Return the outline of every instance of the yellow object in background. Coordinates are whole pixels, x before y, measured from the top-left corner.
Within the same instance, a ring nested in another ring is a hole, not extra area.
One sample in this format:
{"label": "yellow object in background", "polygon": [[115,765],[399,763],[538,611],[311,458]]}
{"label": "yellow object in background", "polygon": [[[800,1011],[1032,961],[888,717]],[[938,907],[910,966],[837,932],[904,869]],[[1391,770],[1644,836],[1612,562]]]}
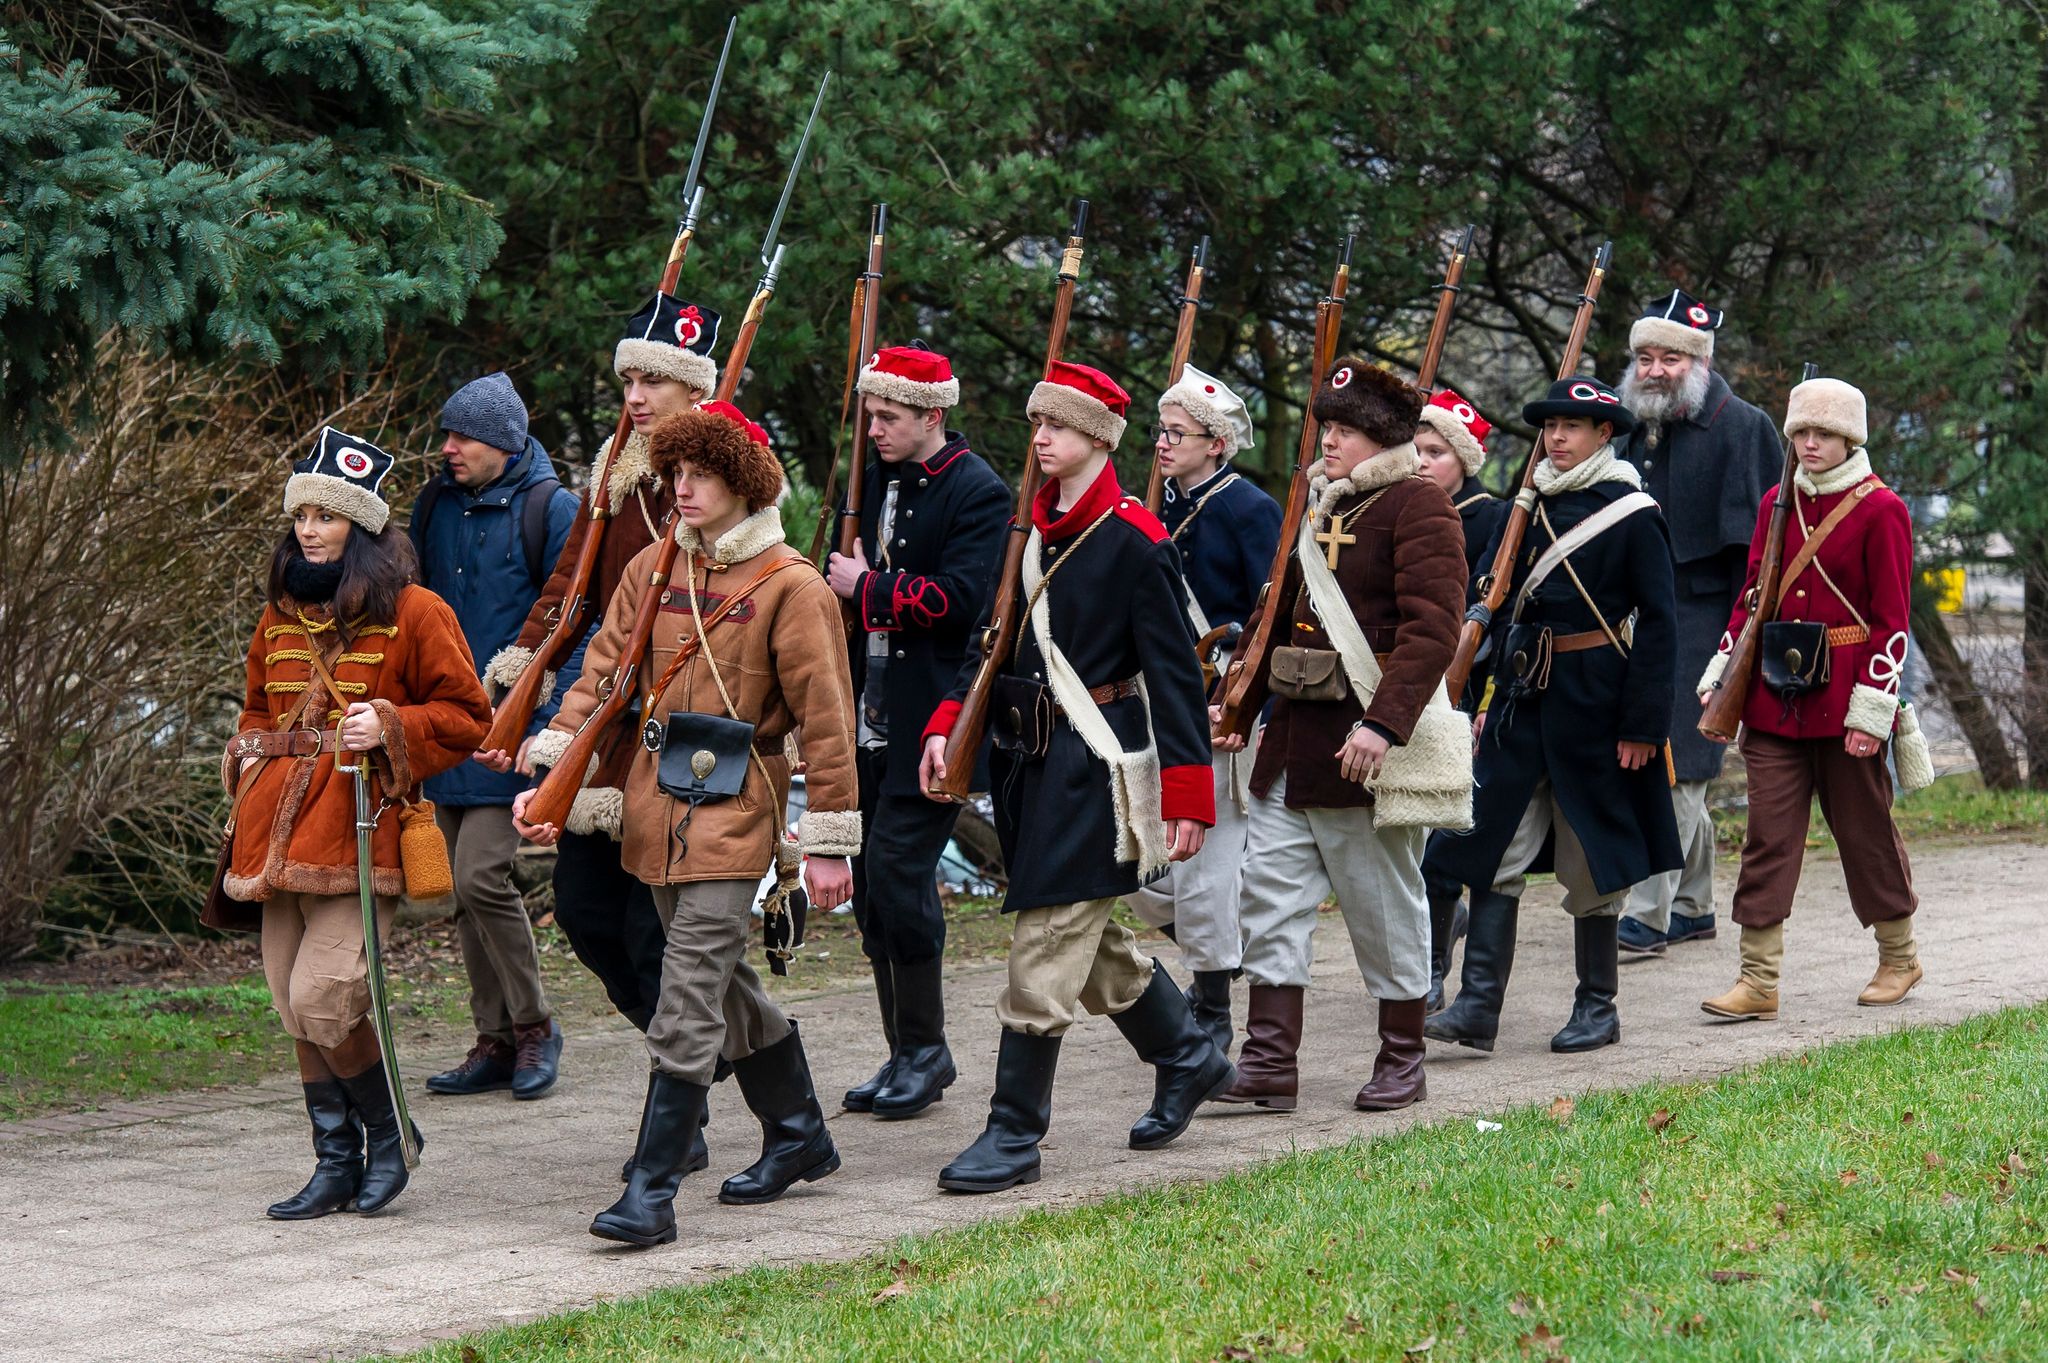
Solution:
{"label": "yellow object in background", "polygon": [[1956,613],[1962,609],[1965,599],[1966,571],[1961,568],[1947,568],[1925,571],[1924,578],[1936,590],[1936,609],[1942,613]]}

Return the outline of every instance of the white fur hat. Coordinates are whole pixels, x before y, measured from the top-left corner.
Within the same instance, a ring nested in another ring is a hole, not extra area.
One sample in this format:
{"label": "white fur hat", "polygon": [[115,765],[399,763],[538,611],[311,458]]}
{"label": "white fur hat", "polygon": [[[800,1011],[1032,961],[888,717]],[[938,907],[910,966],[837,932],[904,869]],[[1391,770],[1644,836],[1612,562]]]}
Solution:
{"label": "white fur hat", "polygon": [[1798,384],[1791,391],[1782,432],[1789,440],[1798,429],[1813,428],[1843,436],[1855,447],[1867,444],[1867,415],[1865,395],[1852,385],[1835,378],[1815,378]]}
{"label": "white fur hat", "polygon": [[1671,293],[1652,302],[1631,327],[1630,348],[1632,352],[1646,345],[1655,345],[1697,357],[1711,358],[1714,348],[1714,333],[1723,323],[1724,313],[1706,305],[1680,289],[1674,288]]}
{"label": "white fur hat", "polygon": [[1213,436],[1223,441],[1222,458],[1228,460],[1239,451],[1253,448],[1254,431],[1245,402],[1219,379],[1187,364],[1180,379],[1159,398],[1161,414],[1168,405],[1178,406]]}

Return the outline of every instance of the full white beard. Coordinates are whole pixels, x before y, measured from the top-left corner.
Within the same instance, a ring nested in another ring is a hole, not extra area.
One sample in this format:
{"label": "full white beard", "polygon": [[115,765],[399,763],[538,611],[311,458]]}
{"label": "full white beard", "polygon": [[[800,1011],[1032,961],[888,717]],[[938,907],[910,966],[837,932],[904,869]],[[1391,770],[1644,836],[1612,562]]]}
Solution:
{"label": "full white beard", "polygon": [[1661,423],[1694,416],[1702,408],[1710,377],[1710,369],[1703,360],[1695,360],[1684,378],[1675,389],[1660,384],[1653,388],[1639,378],[1633,365],[1622,378],[1619,396],[1640,422]]}

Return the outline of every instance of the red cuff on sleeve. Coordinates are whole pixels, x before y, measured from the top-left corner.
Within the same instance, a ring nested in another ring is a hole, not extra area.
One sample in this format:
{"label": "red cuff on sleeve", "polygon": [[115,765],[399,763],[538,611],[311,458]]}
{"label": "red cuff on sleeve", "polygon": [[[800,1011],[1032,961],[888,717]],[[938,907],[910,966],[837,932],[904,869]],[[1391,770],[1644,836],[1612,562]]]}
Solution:
{"label": "red cuff on sleeve", "polygon": [[1215,820],[1214,770],[1209,765],[1182,765],[1163,768],[1161,773],[1162,789],[1162,817],[1167,820],[1191,819],[1213,828]]}
{"label": "red cuff on sleeve", "polygon": [[934,736],[950,738],[951,731],[963,705],[962,701],[949,699],[940,703],[925,727],[921,738],[926,740]]}

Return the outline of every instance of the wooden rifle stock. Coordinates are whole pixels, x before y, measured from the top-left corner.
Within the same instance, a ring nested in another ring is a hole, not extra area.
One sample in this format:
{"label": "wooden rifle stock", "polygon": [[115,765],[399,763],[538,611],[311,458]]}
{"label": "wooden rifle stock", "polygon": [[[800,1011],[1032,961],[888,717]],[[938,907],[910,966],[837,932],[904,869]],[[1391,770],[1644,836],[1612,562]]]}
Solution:
{"label": "wooden rifle stock", "polygon": [[1249,738],[1264,703],[1268,661],[1276,630],[1287,628],[1283,619],[1296,581],[1294,566],[1295,532],[1309,512],[1309,483],[1319,458],[1319,424],[1313,412],[1314,397],[1338,351],[1354,238],[1347,235],[1328,295],[1318,305],[1309,388],[1295,469],[1284,506],[1281,531],[1256,622],[1243,639],[1223,679],[1216,735]]}
{"label": "wooden rifle stock", "polygon": [[679,547],[673,532],[663,534],[648,586],[638,606],[627,643],[616,670],[605,683],[600,702],[574,734],[564,753],[540,784],[528,805],[525,815],[527,824],[565,827],[575,796],[582,786],[591,761],[612,724],[630,708],[637,688],[637,679],[665,586],[671,575]]}
{"label": "wooden rifle stock", "polygon": [[[1043,478],[1036,455],[1028,449],[989,623],[981,640],[982,658],[945,744],[946,775],[930,791],[957,800],[965,800],[970,793],[976,759],[986,728],[994,679],[1014,651],[1020,622],[1023,558],[1032,522],[1033,503]],[[1046,379],[1061,359],[1083,256],[1090,201],[1078,199],[1073,222],[1063,250],[1043,372]]]}
{"label": "wooden rifle stock", "polygon": [[[1166,385],[1169,389],[1180,380],[1191,356],[1195,327],[1203,289],[1210,238],[1206,236],[1201,237],[1192,255],[1180,302],[1176,334],[1171,355]],[[1155,449],[1144,499],[1147,510],[1157,517],[1163,503],[1164,468],[1159,452]]]}
{"label": "wooden rifle stock", "polygon": [[[865,474],[866,432],[866,397],[857,393],[853,409],[854,423],[850,450],[845,512],[839,526],[838,551],[843,555],[851,556],[858,533]],[[886,202],[875,205],[866,272],[863,276],[867,294],[867,304],[862,319],[860,346],[863,365],[869,363],[876,353],[880,290],[883,275],[887,214]]]}
{"label": "wooden rifle stock", "polygon": [[[1518,493],[1502,531],[1501,542],[1486,577],[1482,601],[1467,614],[1453,659],[1444,679],[1447,691],[1454,701],[1462,696],[1493,616],[1505,600],[1513,574],[1513,567],[1531,519],[1535,468],[1543,450],[1540,432],[1526,459],[1518,485]],[[1570,377],[1577,370],[1601,287],[1611,259],[1611,242],[1602,243],[1579,299],[1575,316],[1559,366],[1558,378]]]}
{"label": "wooden rifle stock", "polygon": [[[1790,437],[1786,438],[1781,474],[1760,560],[1758,576],[1743,629],[1733,643],[1728,661],[1710,693],[1697,726],[1699,733],[1717,742],[1730,742],[1736,737],[1758,662],[1761,628],[1774,618],[1780,603],[1783,556],[1798,463],[1795,447]],[[1818,365],[1804,365],[1802,382],[1818,375]]]}
{"label": "wooden rifle stock", "polygon": [[1462,277],[1475,233],[1475,226],[1468,223],[1446,267],[1442,281],[1437,287],[1438,293],[1437,306],[1415,385],[1425,393],[1434,391],[1434,379],[1439,368],[1457,295],[1461,291]]}

